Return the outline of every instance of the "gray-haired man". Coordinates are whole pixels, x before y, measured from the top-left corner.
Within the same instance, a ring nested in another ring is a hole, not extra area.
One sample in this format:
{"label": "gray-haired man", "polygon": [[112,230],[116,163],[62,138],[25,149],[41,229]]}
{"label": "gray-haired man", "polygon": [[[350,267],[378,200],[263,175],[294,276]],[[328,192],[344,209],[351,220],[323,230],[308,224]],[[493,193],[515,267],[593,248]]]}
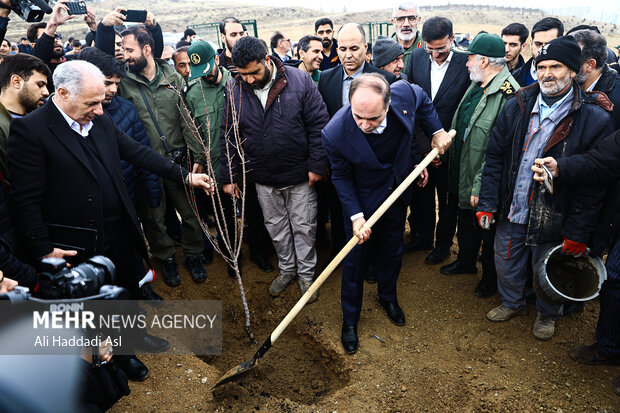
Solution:
{"label": "gray-haired man", "polygon": [[[40,108],[22,118],[13,120],[7,147],[8,168],[12,181],[10,196],[16,230],[25,245],[24,255],[34,263],[42,257],[62,258],[76,255],[77,251],[61,249],[50,236],[49,225],[71,226],[86,236],[96,230],[96,243],[89,255],[106,255],[116,266],[117,284],[127,289],[132,298],[139,299],[138,274],[144,274],[143,261],[149,260],[140,224],[124,183],[119,158],[180,184],[185,183],[210,191],[210,181],[206,174],[191,174],[150,149],[146,148],[120,131],[108,116],[103,116],[102,103],[105,97],[104,75],[89,62],[77,60],[60,64],[53,74],[56,94]],[[134,356],[128,356],[119,363],[130,379],[145,380],[149,370]],[[147,335],[139,347],[151,352],[164,351],[168,345],[167,341]]]}
{"label": "gray-haired man", "polygon": [[421,20],[420,9],[417,3],[405,0],[406,1],[400,1],[393,7],[392,22],[396,31],[393,36],[404,49],[404,54],[403,59],[404,67],[401,71],[405,72],[408,64],[411,53],[417,48],[424,47],[425,43],[419,30],[418,26]]}

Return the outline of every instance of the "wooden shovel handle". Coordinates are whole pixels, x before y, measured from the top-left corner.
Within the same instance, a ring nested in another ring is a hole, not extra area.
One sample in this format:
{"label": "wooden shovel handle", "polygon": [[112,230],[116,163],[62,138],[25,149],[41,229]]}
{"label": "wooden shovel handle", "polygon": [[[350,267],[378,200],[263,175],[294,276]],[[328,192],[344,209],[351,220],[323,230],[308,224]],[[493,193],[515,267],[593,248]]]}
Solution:
{"label": "wooden shovel handle", "polygon": [[[357,244],[360,240],[354,235],[341,250],[332,260],[313,283],[302,297],[298,301],[272,333],[270,337],[272,345],[293,319],[294,319],[311,297],[338,266],[346,256]],[[378,208],[366,222],[360,231],[362,231],[366,228],[371,228],[389,208],[415,180],[439,153],[437,148],[434,148],[407,177]],[[452,129],[449,134],[452,139],[455,136],[456,132]]]}

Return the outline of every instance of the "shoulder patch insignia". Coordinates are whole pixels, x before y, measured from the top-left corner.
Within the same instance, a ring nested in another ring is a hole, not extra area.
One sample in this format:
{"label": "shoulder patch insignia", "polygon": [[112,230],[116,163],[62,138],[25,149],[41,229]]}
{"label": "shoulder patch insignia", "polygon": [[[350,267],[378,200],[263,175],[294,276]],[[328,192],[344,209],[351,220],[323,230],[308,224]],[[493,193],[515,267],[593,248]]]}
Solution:
{"label": "shoulder patch insignia", "polygon": [[507,80],[506,80],[499,88],[502,93],[507,96],[510,95],[514,95],[515,91],[511,83]]}

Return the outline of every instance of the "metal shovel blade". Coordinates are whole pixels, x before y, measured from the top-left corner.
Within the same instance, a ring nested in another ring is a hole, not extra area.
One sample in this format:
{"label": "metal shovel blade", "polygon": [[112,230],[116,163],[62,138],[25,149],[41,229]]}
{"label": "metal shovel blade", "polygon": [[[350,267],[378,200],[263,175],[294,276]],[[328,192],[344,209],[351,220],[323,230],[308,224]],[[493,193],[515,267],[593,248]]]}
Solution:
{"label": "metal shovel blade", "polygon": [[252,359],[241,364],[227,371],[215,384],[212,388],[216,388],[224,384],[235,380],[246,374],[257,365],[257,359]]}
{"label": "metal shovel blade", "polygon": [[235,380],[246,374],[257,365],[258,362],[263,356],[272,346],[272,339],[270,335],[254,355],[252,360],[247,361],[229,370],[214,384],[213,389],[214,389],[224,384]]}

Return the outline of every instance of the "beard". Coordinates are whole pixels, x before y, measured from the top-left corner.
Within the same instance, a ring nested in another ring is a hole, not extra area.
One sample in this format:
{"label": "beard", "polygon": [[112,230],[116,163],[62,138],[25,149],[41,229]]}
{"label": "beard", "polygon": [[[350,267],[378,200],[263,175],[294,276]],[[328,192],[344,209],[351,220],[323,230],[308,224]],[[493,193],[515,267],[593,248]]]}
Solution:
{"label": "beard", "polygon": [[64,49],[60,48],[60,49],[58,52],[56,48],[54,48],[52,52],[51,57],[54,59],[59,59],[64,56],[65,52],[64,53]]}
{"label": "beard", "polygon": [[321,42],[324,49],[330,48],[333,42],[333,40],[331,39],[323,39]]}
{"label": "beard", "polygon": [[215,64],[210,74],[204,77],[205,82],[211,85],[216,85],[219,75],[219,68],[217,64]]}
{"label": "beard", "polygon": [[469,76],[472,81],[480,83],[484,80],[484,74],[482,70],[480,69],[479,65],[475,65],[469,69]]}
{"label": "beard", "polygon": [[586,81],[588,77],[588,74],[585,73],[582,66],[579,72],[575,77],[575,79],[579,85],[583,85]]}
{"label": "beard", "polygon": [[399,40],[407,42],[413,40],[416,34],[416,31],[417,27],[408,26],[411,30],[411,32],[407,32],[405,33],[402,31],[404,27],[400,27],[396,29],[396,34]]}
{"label": "beard", "polygon": [[545,95],[551,96],[555,95],[559,93],[563,90],[569,85],[571,81],[570,72],[562,79],[558,79],[554,76],[548,76],[539,81],[540,88],[541,92]]}
{"label": "beard", "polygon": [[40,107],[45,101],[40,98],[38,98],[29,93],[29,92],[25,87],[18,93],[18,100],[25,109],[27,113],[31,112]]}
{"label": "beard", "polygon": [[263,64],[265,68],[265,72],[263,77],[260,82],[259,82],[255,84],[250,84],[251,87],[255,89],[261,89],[265,87],[270,80],[271,76],[271,71],[269,67],[263,62]]}
{"label": "beard", "polygon": [[141,73],[146,67],[148,62],[147,61],[143,54],[140,58],[136,59],[132,58],[126,61],[129,65],[129,70],[133,73]]}
{"label": "beard", "polygon": [[227,50],[232,53],[233,48],[236,42],[229,42],[228,38],[226,38],[225,42]]}

